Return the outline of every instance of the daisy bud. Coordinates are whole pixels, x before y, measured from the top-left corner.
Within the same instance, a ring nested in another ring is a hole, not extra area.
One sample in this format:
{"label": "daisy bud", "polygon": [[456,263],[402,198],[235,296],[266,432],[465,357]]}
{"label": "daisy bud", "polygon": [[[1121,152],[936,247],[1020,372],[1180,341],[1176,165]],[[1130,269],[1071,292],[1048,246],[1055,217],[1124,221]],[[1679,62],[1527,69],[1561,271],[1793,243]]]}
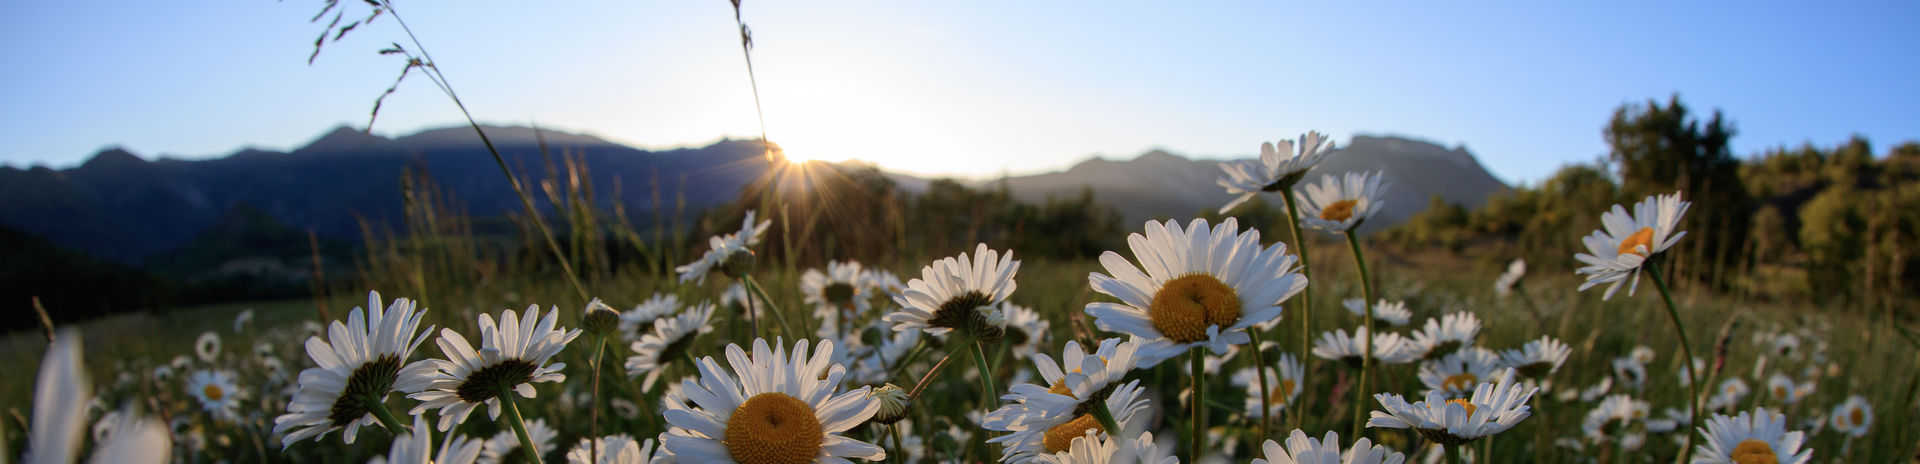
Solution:
{"label": "daisy bud", "polygon": [[738,250],[725,258],[720,264],[719,269],[725,275],[731,278],[740,279],[750,274],[754,269],[756,262],[756,255],[750,250]]}
{"label": "daisy bud", "polygon": [[904,389],[890,383],[869,392],[869,397],[878,401],[881,406],[872,418],[872,421],[884,424],[891,425],[907,417],[912,405],[912,399]]}
{"label": "daisy bud", "polygon": [[601,336],[605,336],[616,332],[620,324],[620,313],[598,299],[594,299],[588,304],[584,318],[583,325],[585,332]]}

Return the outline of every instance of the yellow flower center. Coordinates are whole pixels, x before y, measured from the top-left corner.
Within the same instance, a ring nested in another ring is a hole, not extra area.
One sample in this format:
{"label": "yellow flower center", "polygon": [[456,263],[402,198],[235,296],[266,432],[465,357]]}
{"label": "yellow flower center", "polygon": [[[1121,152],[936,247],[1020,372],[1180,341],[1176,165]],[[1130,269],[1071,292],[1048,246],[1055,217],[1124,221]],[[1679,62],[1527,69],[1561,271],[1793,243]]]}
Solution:
{"label": "yellow flower center", "polygon": [[1241,315],[1241,302],[1233,289],[1211,275],[1203,274],[1191,274],[1165,283],[1152,299],[1149,310],[1149,318],[1154,327],[1174,342],[1189,343],[1204,340],[1207,335],[1207,327],[1217,325],[1224,329],[1238,320]]}
{"label": "yellow flower center", "polygon": [[1297,386],[1295,380],[1289,379],[1279,379],[1279,385],[1270,390],[1269,397],[1270,402],[1278,404],[1285,404]]}
{"label": "yellow flower center", "polygon": [[1442,382],[1443,389],[1450,390],[1466,390],[1475,386],[1478,381],[1478,377],[1471,373],[1462,373],[1446,377]]}
{"label": "yellow flower center", "polygon": [[1853,407],[1849,412],[1848,416],[1852,425],[1857,426],[1865,421],[1865,412],[1863,408]]}
{"label": "yellow flower center", "polygon": [[[1621,241],[1618,251],[1619,254],[1636,254],[1645,257],[1652,252],[1652,243],[1653,229],[1644,227],[1630,235]],[[1644,251],[1640,250],[1641,247],[1645,247]]]}
{"label": "yellow flower center", "polygon": [[1471,416],[1477,408],[1469,399],[1453,399],[1446,402],[1461,405],[1464,409],[1468,416]]}
{"label": "yellow flower center", "polygon": [[1352,217],[1355,208],[1357,204],[1357,199],[1347,199],[1334,202],[1323,208],[1320,214],[1320,218],[1329,221],[1344,221]]}
{"label": "yellow flower center", "polygon": [[760,393],[747,400],[736,409],[728,420],[723,443],[734,460],[742,464],[800,464],[812,462],[821,450],[824,439],[823,428],[810,406],[797,398],[778,392]]}
{"label": "yellow flower center", "polygon": [[203,388],[203,396],[211,401],[218,401],[224,398],[224,390],[216,384],[212,384],[210,383]]}
{"label": "yellow flower center", "polygon": [[1778,457],[1767,443],[1757,439],[1747,439],[1737,444],[1730,457],[1731,461],[1740,464],[1779,464]]}
{"label": "yellow flower center", "polygon": [[1061,380],[1051,385],[1047,392],[1051,393],[1058,394],[1078,399],[1072,392],[1071,388],[1066,385],[1063,378],[1062,382]]}
{"label": "yellow flower center", "polygon": [[1068,450],[1073,439],[1084,437],[1089,430],[1104,432],[1106,431],[1091,414],[1083,414],[1068,422],[1048,429],[1043,436],[1043,444],[1049,453],[1060,453]]}
{"label": "yellow flower center", "polygon": [[1776,398],[1784,398],[1788,396],[1787,388],[1783,386],[1775,386],[1773,393]]}

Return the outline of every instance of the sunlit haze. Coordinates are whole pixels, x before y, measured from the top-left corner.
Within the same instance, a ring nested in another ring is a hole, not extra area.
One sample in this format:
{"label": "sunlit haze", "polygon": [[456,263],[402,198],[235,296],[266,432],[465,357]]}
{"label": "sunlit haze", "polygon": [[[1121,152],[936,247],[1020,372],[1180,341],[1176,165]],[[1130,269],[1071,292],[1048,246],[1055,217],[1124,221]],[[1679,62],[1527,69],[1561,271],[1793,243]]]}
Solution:
{"label": "sunlit haze", "polygon": [[[1318,129],[1343,142],[1357,134],[1403,135],[1471,149],[1494,174],[1509,182],[1540,180],[1561,164],[1591,160],[1605,153],[1600,129],[1616,106],[1679,94],[1695,110],[1722,109],[1737,125],[1734,152],[1743,156],[1780,145],[1833,144],[1858,132],[1882,147],[1920,137],[1920,60],[1920,5],[1909,1],[1845,4],[1661,2],[1406,4],[948,2],[748,2],[744,4],[767,135],[796,160],[867,160],[906,173],[979,177],[1060,169],[1093,155],[1126,159],[1153,148],[1206,158],[1251,156],[1263,142]],[[243,147],[294,149],[337,125],[365,126],[372,100],[391,83],[403,63],[374,51],[406,37],[390,16],[361,27],[305,62],[322,24],[308,23],[321,2],[252,0],[232,2],[22,2],[0,20],[0,102],[0,163],[73,166],[103,147],[119,145],[148,158],[221,156]],[[731,8],[727,2],[482,2],[401,2],[400,12],[481,121],[587,133],[645,148],[699,146],[724,138],[758,138],[761,130]],[[387,100],[373,131],[388,136],[465,123],[453,106],[425,80],[414,74]]]}

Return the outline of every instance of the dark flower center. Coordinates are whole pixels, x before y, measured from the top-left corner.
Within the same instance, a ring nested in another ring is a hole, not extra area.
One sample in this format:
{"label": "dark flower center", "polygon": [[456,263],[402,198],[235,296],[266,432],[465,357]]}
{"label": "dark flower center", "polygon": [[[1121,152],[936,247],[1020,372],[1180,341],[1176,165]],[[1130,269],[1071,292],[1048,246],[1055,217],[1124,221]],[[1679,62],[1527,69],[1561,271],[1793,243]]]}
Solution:
{"label": "dark flower center", "polygon": [[534,373],[538,367],[530,362],[517,359],[506,359],[496,364],[485,367],[470,374],[465,382],[458,386],[456,393],[461,400],[472,403],[480,403],[496,397],[501,390],[531,381]]}
{"label": "dark flower center", "polygon": [[329,419],[333,427],[344,427],[370,413],[375,404],[368,404],[369,401],[383,401],[396,381],[402,363],[396,354],[385,354],[371,360],[357,368],[350,374],[346,387],[330,409]]}

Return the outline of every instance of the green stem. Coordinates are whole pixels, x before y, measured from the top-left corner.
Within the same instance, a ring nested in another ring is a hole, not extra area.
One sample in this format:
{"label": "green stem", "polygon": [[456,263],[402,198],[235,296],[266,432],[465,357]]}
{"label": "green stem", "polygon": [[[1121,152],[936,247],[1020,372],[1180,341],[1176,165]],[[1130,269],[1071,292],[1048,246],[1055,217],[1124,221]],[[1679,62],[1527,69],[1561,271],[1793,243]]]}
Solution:
{"label": "green stem", "polygon": [[[1665,304],[1669,315],[1680,340],[1689,379],[1689,405],[1693,424],[1701,424],[1699,390],[1701,386],[1698,377],[1697,369],[1693,369],[1691,363],[1694,358],[1689,340],[1675,304],[1659,270],[1658,264],[1650,259],[1645,262],[1645,267],[1656,287],[1659,291]],[[1683,446],[1680,462],[1689,462],[1693,448],[1692,444],[1699,429],[1698,427],[1688,427],[1689,431],[1687,444]]]}
{"label": "green stem", "polygon": [[996,406],[998,393],[993,376],[993,370],[989,364],[981,341],[976,340],[971,344],[973,353],[984,391],[983,404],[983,412],[991,413]]}
{"label": "green stem", "polygon": [[[593,373],[590,402],[590,437],[600,437],[598,430],[598,420],[599,404],[598,399],[599,383],[606,338],[605,334],[596,334],[595,351],[593,359]],[[590,440],[590,462],[599,462],[599,442]]]}
{"label": "green stem", "polygon": [[1272,419],[1273,410],[1271,403],[1272,390],[1269,384],[1268,375],[1269,366],[1265,360],[1262,348],[1262,337],[1257,327],[1250,327],[1248,331],[1251,337],[1253,347],[1252,354],[1255,365],[1255,371],[1259,380],[1261,407],[1261,413],[1258,418],[1259,424],[1260,441],[1266,440],[1271,436],[1269,432],[1269,424]]}
{"label": "green stem", "polygon": [[[1311,355],[1312,333],[1312,285],[1309,285],[1300,292],[1300,304],[1296,306],[1300,311],[1300,345],[1299,357],[1303,367],[1300,383],[1296,388],[1306,388],[1313,373],[1314,356]],[[1299,224],[1297,200],[1289,187],[1282,189],[1281,195],[1287,208],[1287,217],[1295,248],[1301,264],[1300,272],[1311,282],[1311,269],[1307,241]],[[1291,419],[1293,428],[1301,428],[1304,414],[1295,413]]]}
{"label": "green stem", "polygon": [[1464,460],[1460,454],[1460,453],[1464,452],[1464,447],[1458,446],[1449,447],[1442,445],[1442,453],[1448,463],[1455,464],[1463,464]]}
{"label": "green stem", "polygon": [[894,446],[898,454],[897,458],[904,462],[909,460],[908,455],[904,446],[899,428],[900,424],[898,422],[888,426],[888,428],[892,437]]}
{"label": "green stem", "polygon": [[1190,446],[1191,446],[1189,462],[1199,463],[1206,447],[1205,402],[1205,393],[1203,347],[1196,346],[1190,349],[1189,355],[1191,374],[1190,382],[1193,389],[1191,401],[1192,416]]}
{"label": "green stem", "polygon": [[1373,350],[1374,328],[1374,294],[1370,276],[1359,240],[1355,229],[1349,228],[1346,234],[1362,285],[1365,311],[1365,319],[1364,323],[1367,333],[1365,337],[1362,364],[1356,386],[1353,415],[1352,437],[1359,437],[1363,423],[1364,401],[1368,391],[1368,375],[1371,369],[1374,356]]}
{"label": "green stem", "polygon": [[390,433],[395,436],[409,431],[406,428],[388,408],[382,397],[369,396],[364,399],[367,407]]}
{"label": "green stem", "polygon": [[773,302],[764,289],[751,275],[746,275],[741,278],[747,285],[762,301],[769,311],[770,315],[779,325],[783,334],[805,337],[805,334],[796,334],[789,328],[785,319],[782,314],[778,305]]}
{"label": "green stem", "polygon": [[1120,428],[1115,418],[1104,400],[1094,401],[1093,415],[1099,422],[1105,431],[1111,436],[1119,436],[1123,429]]}
{"label": "green stem", "polygon": [[541,452],[534,444],[525,425],[524,420],[513,398],[513,389],[503,382],[498,386],[498,399],[503,402],[508,413],[508,421],[519,440],[524,454],[531,463],[538,464],[542,463]]}

